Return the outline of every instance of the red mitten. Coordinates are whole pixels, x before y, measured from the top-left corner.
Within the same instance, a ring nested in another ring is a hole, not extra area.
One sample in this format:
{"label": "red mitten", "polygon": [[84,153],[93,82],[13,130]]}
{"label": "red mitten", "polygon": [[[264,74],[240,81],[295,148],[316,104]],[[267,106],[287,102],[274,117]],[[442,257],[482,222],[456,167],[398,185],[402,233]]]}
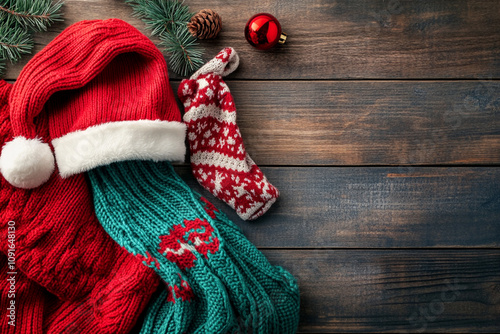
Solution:
{"label": "red mitten", "polygon": [[236,110],[232,95],[222,77],[231,73],[239,66],[239,57],[233,48],[225,48],[213,59],[206,64],[188,80],[183,80],[179,86],[178,95],[184,105],[185,111],[184,120],[187,126],[192,170],[197,180],[203,187],[235,209],[239,216],[245,220],[253,220],[264,214],[276,200],[279,196],[279,191],[270,183],[256,164],[246,152],[240,132],[236,122]]}

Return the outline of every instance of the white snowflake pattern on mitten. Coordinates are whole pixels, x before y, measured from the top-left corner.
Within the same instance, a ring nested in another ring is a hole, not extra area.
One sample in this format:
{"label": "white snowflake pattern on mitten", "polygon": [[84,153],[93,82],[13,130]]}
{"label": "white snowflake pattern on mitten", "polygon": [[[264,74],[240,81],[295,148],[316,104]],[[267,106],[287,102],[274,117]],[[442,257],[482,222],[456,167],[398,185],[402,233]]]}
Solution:
{"label": "white snowflake pattern on mitten", "polygon": [[185,108],[184,120],[187,126],[193,174],[203,187],[235,209],[239,216],[245,220],[254,220],[266,212],[279,196],[279,192],[267,179],[260,169],[246,152],[241,134],[236,122],[236,110],[232,95],[222,78],[236,69],[239,63],[238,54],[231,48],[225,48],[218,55],[199,70],[188,80],[183,80],[179,87],[178,94]]}

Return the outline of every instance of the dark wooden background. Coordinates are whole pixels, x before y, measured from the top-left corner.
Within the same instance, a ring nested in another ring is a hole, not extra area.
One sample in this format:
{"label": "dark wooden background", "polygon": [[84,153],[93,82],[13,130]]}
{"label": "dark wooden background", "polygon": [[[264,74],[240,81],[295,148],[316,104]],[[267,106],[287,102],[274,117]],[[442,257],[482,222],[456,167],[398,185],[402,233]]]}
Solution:
{"label": "dark wooden background", "polygon": [[[233,46],[241,56],[241,67],[227,79],[238,107],[238,120],[248,152],[282,193],[281,198],[264,217],[255,222],[241,222],[227,206],[216,201],[234,220],[273,263],[288,268],[298,279],[301,290],[300,333],[367,332],[500,332],[500,38],[500,0],[415,0],[268,0],[258,1],[186,0],[193,12],[206,7],[216,10],[223,17],[223,31],[217,40],[204,43],[207,61],[225,46]],[[148,34],[141,21],[130,17],[131,9],[120,0],[65,0],[64,12],[66,20],[37,38],[36,50],[40,50],[69,24],[86,19],[122,18]],[[261,52],[251,48],[244,39],[243,28],[248,18],[258,12],[269,12],[276,16],[289,36],[287,44],[268,52]],[[14,81],[28,58],[9,68],[6,77]],[[188,166],[177,166],[182,176],[198,190]],[[181,78],[171,74],[175,90]]]}

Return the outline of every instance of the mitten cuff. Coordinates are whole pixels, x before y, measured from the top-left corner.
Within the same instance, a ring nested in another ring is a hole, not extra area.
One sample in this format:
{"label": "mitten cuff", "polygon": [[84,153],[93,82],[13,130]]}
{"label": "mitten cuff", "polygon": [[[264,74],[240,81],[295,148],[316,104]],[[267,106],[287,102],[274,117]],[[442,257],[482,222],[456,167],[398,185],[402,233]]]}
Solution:
{"label": "mitten cuff", "polygon": [[212,73],[224,77],[230,74],[239,67],[239,57],[235,50],[231,47],[227,47],[220,51],[217,56],[212,59],[192,75],[190,79],[195,80],[201,75]]}

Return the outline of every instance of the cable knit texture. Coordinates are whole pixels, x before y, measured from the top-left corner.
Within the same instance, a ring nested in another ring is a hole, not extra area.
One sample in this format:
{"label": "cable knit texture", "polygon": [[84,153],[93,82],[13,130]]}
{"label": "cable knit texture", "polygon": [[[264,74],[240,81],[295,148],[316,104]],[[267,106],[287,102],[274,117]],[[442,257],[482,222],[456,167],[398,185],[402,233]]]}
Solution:
{"label": "cable knit texture", "polygon": [[295,333],[297,327],[299,310],[299,291],[294,277],[281,268],[272,266],[265,258],[243,235],[238,228],[208,202],[192,191],[176,173],[170,164],[145,161],[127,161],[100,167],[88,172],[94,193],[94,202],[97,216],[105,229],[116,241],[158,272],[167,284],[166,288],[150,306],[141,333],[260,333]]}
{"label": "cable knit texture", "polygon": [[[61,333],[63,328],[77,323],[80,333],[129,333],[159,284],[159,279],[155,272],[125,250],[109,237],[96,218],[90,190],[83,174],[77,174],[64,180],[55,172],[46,182],[36,189],[22,189],[12,186],[4,177],[0,177],[0,239],[7,240],[8,221],[14,221],[16,229],[16,266],[26,277],[56,296],[57,307],[51,304],[48,323],[44,332]],[[129,99],[120,104],[117,100],[129,95],[99,96],[106,91],[112,91],[112,83],[99,74],[111,75],[119,69],[116,65],[129,65],[130,72],[134,73],[155,63],[147,61],[149,52],[159,54],[148,47],[144,55],[139,55],[139,46],[146,38],[125,22],[119,20],[85,21],[71,26],[30,61],[12,88],[5,81],[0,81],[0,148],[20,134],[48,143],[65,128],[71,128],[76,124],[91,124],[97,114],[109,115],[119,112],[121,116],[125,112],[117,106],[136,108]],[[134,97],[142,111],[157,108],[155,113],[162,113],[162,119],[181,120],[177,108],[160,101],[165,97],[149,100],[151,93],[167,87],[163,73],[154,78],[152,71],[147,79],[157,88],[147,91],[145,98]],[[117,44],[128,43],[129,39],[136,45],[118,49],[128,54],[113,64],[119,53],[112,51]],[[0,251],[6,255],[8,243],[0,243]],[[120,68],[121,74],[114,74],[119,77],[129,71]],[[173,98],[173,92],[167,91],[162,93]],[[142,81],[135,83],[129,80],[128,85],[136,84],[138,88]],[[96,89],[92,95],[86,84]],[[166,71],[161,65],[152,69]],[[132,76],[130,80],[137,80],[138,74]],[[36,314],[36,303],[31,306]],[[147,63],[133,65],[141,60]],[[158,63],[165,60],[158,57]]]}
{"label": "cable knit texture", "polygon": [[203,187],[235,209],[239,216],[245,220],[253,220],[263,215],[278,198],[279,192],[267,179],[262,172],[246,152],[241,134],[236,122],[236,109],[233,98],[228,87],[222,78],[232,72],[238,67],[239,61],[237,53],[231,48],[226,48],[194,74],[189,80],[182,80],[178,90],[178,95],[184,105],[185,111],[184,120],[187,124],[190,149],[190,160],[194,176]]}
{"label": "cable knit texture", "polygon": [[[0,321],[0,334],[50,334],[73,333],[89,334],[102,333],[128,333],[130,329],[130,324],[121,324],[123,329],[114,326],[102,328],[96,321],[96,313],[109,312],[109,316],[117,321],[135,318],[134,312],[139,311],[134,308],[124,308],[119,305],[109,305],[105,308],[95,308],[96,302],[95,298],[89,295],[77,301],[68,301],[62,300],[47,292],[44,288],[28,278],[21,270],[15,269],[15,276],[9,273],[7,258],[4,254],[0,252],[0,305],[2,309]],[[15,321],[9,324],[12,318],[7,317],[11,312],[9,308],[14,310]],[[14,276],[15,285],[11,287],[12,276]],[[15,291],[15,298],[8,295]],[[128,291],[124,285],[116,288],[123,288]],[[15,301],[14,308],[10,302]],[[127,280],[122,282],[127,285]],[[126,311],[125,315],[119,314]]]}

